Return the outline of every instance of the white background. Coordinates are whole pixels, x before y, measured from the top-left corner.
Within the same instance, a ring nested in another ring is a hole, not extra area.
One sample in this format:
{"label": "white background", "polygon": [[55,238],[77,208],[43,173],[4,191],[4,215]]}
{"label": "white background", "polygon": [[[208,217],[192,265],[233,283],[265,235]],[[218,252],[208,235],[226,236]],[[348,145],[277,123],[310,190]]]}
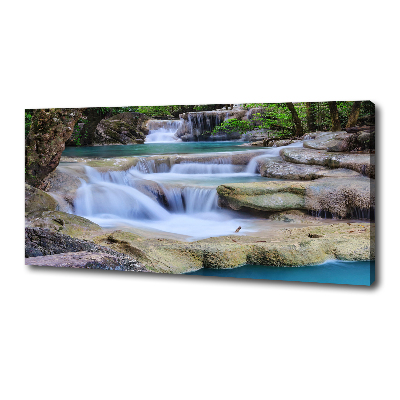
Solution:
{"label": "white background", "polygon": [[[0,393],[3,399],[295,399],[399,399],[399,326],[398,209],[395,194],[399,141],[398,15],[391,1],[287,1],[283,2],[251,1],[186,1],[98,2],[78,1],[38,1],[12,1],[2,6],[1,116],[2,184],[2,254],[0,286],[1,318]],[[158,276],[100,271],[36,269],[24,266],[23,253],[24,108],[340,100],[369,100],[375,101],[379,112],[378,151],[379,227],[377,282],[372,288],[178,276]]]}

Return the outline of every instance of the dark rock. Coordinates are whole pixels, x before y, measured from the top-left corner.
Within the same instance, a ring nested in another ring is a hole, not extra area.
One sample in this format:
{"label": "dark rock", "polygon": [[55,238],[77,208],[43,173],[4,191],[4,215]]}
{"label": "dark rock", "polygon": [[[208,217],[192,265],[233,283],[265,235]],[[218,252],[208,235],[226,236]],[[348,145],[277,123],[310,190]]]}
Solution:
{"label": "dark rock", "polygon": [[97,126],[95,133],[94,143],[103,145],[110,144],[134,144],[138,143],[137,140],[142,141],[148,133],[148,129],[146,128],[146,124],[149,118],[144,114],[132,112],[124,112],[102,120]]}
{"label": "dark rock", "polygon": [[184,141],[195,141],[218,140],[236,140],[241,138],[241,134],[237,132],[233,132],[228,134],[222,133],[219,135],[211,135],[212,130],[223,122],[228,119],[235,118],[241,120],[245,118],[247,114],[246,110],[242,109],[234,109],[232,110],[226,110],[204,111],[184,113],[179,115],[182,123],[176,133],[176,136]]}
{"label": "dark rock", "polygon": [[61,155],[65,148],[65,143],[71,136],[75,126],[82,114],[83,109],[40,109],[34,111],[30,130],[26,137],[25,144],[25,179],[28,184],[38,188],[42,188],[42,182],[51,172],[55,170],[59,163]]}
{"label": "dark rock", "polygon": [[127,257],[122,255],[118,256],[105,253],[97,253],[82,251],[80,252],[65,253],[59,254],[26,258],[25,265],[45,266],[57,267],[80,268],[110,270],[133,271],[138,272],[150,272],[138,263],[132,260],[129,261]]}
{"label": "dark rock", "polygon": [[[77,239],[60,233],[53,232],[49,229],[35,228],[25,228],[25,256],[29,265],[72,266],[76,260],[76,267],[87,268],[116,269],[139,271],[145,272],[147,269],[133,258],[103,246],[101,246],[89,241]],[[70,256],[73,253],[80,253],[81,256],[84,252],[86,256],[82,258],[82,262],[78,262],[79,254],[75,258]],[[47,258],[43,256],[57,255],[68,253],[68,256]],[[96,258],[93,254],[93,252],[102,257]],[[89,253],[89,258],[86,253]]]}

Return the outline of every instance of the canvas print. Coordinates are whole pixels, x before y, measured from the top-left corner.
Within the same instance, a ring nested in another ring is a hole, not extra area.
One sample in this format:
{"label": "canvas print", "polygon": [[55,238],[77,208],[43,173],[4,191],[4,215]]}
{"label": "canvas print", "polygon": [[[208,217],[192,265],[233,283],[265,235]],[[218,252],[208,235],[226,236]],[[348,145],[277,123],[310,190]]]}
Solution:
{"label": "canvas print", "polygon": [[186,105],[29,109],[25,110],[25,259],[26,265],[65,268],[81,268],[154,273],[177,274],[358,285],[371,285],[375,276],[375,162],[375,105],[370,101],[330,101],[320,102]]}

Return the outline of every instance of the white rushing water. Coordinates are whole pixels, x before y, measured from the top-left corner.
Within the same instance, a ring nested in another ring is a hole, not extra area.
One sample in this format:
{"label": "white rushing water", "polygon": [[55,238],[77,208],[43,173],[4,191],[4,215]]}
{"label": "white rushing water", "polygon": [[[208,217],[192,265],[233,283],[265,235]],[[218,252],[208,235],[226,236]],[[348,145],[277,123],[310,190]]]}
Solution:
{"label": "white rushing water", "polygon": [[176,164],[171,168],[165,163],[157,164],[152,160],[141,159],[139,163],[127,171],[112,171],[101,173],[90,167],[85,167],[89,182],[83,182],[77,193],[74,205],[76,214],[87,218],[104,227],[128,226],[184,235],[194,239],[233,234],[237,228],[241,226],[240,234],[254,231],[251,217],[242,218],[241,213],[219,208],[216,185],[240,179],[257,179],[257,160],[261,157],[277,157],[281,148],[268,149],[260,156],[253,158],[247,166],[231,165],[229,158],[215,155],[212,162],[192,162]]}
{"label": "white rushing water", "polygon": [[258,172],[258,163],[262,158],[269,157],[278,157],[279,155],[280,150],[284,148],[295,147],[303,147],[303,142],[298,142],[285,146],[273,148],[269,148],[267,152],[257,157],[252,158],[248,164],[246,168],[245,172],[254,174]]}
{"label": "white rushing water", "polygon": [[164,143],[180,141],[175,135],[178,129],[181,124],[181,121],[173,120],[172,121],[168,120],[149,120],[148,125],[149,133],[146,138],[145,143]]}

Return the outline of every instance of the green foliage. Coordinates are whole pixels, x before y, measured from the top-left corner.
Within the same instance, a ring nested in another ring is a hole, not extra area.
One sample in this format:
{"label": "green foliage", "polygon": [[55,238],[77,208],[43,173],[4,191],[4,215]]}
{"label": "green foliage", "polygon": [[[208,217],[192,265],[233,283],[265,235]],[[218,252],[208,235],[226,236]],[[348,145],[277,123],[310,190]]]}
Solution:
{"label": "green foliage", "polygon": [[[252,130],[261,130],[268,131],[273,136],[289,136],[295,134],[295,126],[290,111],[285,103],[249,103],[244,105],[247,109],[254,108],[260,111],[252,114],[249,121],[242,121],[235,119],[230,119],[225,121],[214,129],[213,134],[238,132],[242,134]],[[331,128],[331,121],[329,108],[327,102],[316,102],[311,104],[309,116],[313,119],[315,131],[329,131]],[[342,127],[346,126],[352,107],[354,102],[344,101],[338,101],[337,106]],[[309,132],[308,126],[307,103],[303,102],[293,104],[301,121],[304,132]],[[362,103],[359,119],[366,121],[373,121],[375,109],[373,103],[367,101]]]}
{"label": "green foliage", "polygon": [[180,110],[185,106],[176,105],[173,105],[169,106],[142,106],[137,108],[137,112],[145,114],[149,116],[150,117],[160,117],[158,118],[166,117],[164,118],[173,116],[173,114]]}
{"label": "green foliage", "polygon": [[[249,103],[244,106],[249,109],[254,108],[260,110],[257,112],[253,112],[249,118],[249,120],[241,121],[234,119],[228,119],[214,129],[213,134],[224,132],[227,133],[238,132],[242,134],[252,130],[262,130],[273,131],[275,136],[289,135],[294,134],[295,130],[291,114],[285,103]],[[306,119],[306,110],[299,108],[296,104],[296,108],[300,118]]]}
{"label": "green foliage", "polygon": [[25,138],[29,132],[31,126],[33,113],[34,110],[32,109],[26,109],[25,112]]}
{"label": "green foliage", "polygon": [[242,134],[247,132],[253,129],[252,122],[248,121],[239,120],[236,118],[232,118],[225,121],[220,125],[215,127],[212,133],[213,134],[221,133],[225,133],[229,134],[235,132],[239,132]]}

